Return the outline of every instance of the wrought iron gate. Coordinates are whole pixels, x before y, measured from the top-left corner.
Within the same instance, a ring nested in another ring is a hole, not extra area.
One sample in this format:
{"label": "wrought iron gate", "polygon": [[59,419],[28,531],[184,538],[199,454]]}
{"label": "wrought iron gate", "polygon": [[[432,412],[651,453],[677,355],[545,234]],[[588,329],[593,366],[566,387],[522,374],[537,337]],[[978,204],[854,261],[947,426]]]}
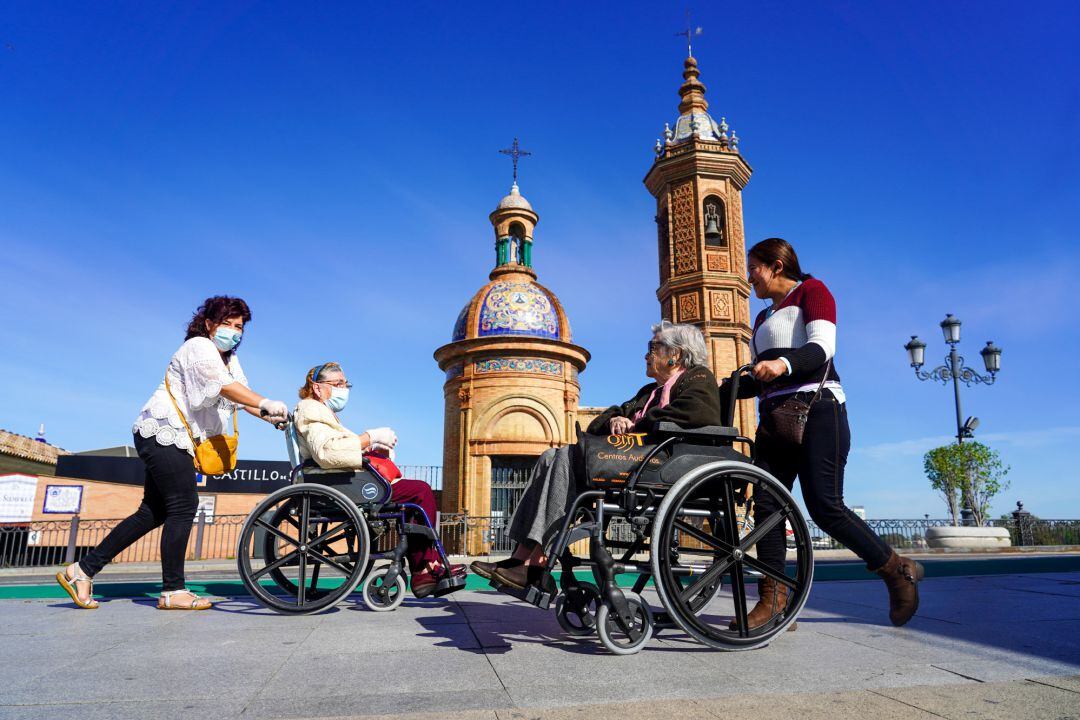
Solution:
{"label": "wrought iron gate", "polygon": [[536,459],[530,456],[492,456],[491,461],[492,470],[491,481],[491,515],[489,540],[492,545],[491,552],[509,552],[514,544],[504,534],[505,528],[527,486],[529,473]]}

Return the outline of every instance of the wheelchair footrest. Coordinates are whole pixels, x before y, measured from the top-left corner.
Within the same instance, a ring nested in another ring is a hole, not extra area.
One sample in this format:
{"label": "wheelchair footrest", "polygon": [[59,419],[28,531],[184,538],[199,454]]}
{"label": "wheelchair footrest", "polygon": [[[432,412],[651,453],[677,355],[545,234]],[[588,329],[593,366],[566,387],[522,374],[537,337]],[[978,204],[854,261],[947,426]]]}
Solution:
{"label": "wheelchair footrest", "polygon": [[656,630],[676,628],[678,626],[667,611],[659,611],[652,614],[653,626]]}
{"label": "wheelchair footrest", "polygon": [[465,588],[467,581],[467,577],[463,575],[459,576],[454,576],[440,580],[437,584],[435,589],[433,595],[437,597],[446,595],[456,591]]}
{"label": "wheelchair footrest", "polygon": [[434,531],[428,526],[410,523],[404,523],[401,528],[401,532],[408,535],[419,535],[431,540],[436,540],[437,537]]}
{"label": "wheelchair footrest", "polygon": [[549,609],[553,601],[557,591],[546,590],[536,585],[531,585],[527,586],[523,589],[519,589],[512,586],[501,583],[494,579],[490,579],[490,586],[499,591],[510,595],[522,601],[535,606],[543,610]]}

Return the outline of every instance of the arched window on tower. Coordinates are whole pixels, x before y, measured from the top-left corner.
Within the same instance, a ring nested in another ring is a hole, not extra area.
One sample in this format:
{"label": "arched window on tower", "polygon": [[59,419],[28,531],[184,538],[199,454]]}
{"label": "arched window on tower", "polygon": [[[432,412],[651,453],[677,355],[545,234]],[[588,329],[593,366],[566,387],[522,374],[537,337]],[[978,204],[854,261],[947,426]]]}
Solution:
{"label": "arched window on tower", "polygon": [[525,251],[525,231],[524,227],[521,223],[513,222],[509,228],[510,237],[509,262],[512,263],[525,264],[524,249]]}
{"label": "arched window on tower", "polygon": [[726,248],[728,244],[725,207],[723,202],[717,195],[708,195],[703,202],[703,215],[705,226],[705,243],[707,247]]}

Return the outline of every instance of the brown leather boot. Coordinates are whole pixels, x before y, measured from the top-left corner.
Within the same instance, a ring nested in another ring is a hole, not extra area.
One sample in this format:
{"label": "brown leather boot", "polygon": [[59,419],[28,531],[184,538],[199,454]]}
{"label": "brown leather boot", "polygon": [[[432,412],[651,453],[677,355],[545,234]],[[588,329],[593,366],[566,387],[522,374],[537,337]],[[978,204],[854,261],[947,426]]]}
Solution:
{"label": "brown leather boot", "polygon": [[924,567],[916,561],[903,557],[893,552],[884,565],[874,571],[883,579],[888,589],[890,604],[889,618],[895,626],[901,626],[908,622],[918,609],[919,597],[917,584],[924,576]]}
{"label": "brown leather boot", "polygon": [[[786,608],[787,604],[789,589],[786,585],[781,585],[771,578],[763,577],[758,581],[759,599],[747,616],[748,629],[753,630],[763,626]],[[729,630],[737,630],[736,620],[732,619],[729,624]],[[793,631],[797,629],[797,623],[793,623],[788,627],[788,631]]]}

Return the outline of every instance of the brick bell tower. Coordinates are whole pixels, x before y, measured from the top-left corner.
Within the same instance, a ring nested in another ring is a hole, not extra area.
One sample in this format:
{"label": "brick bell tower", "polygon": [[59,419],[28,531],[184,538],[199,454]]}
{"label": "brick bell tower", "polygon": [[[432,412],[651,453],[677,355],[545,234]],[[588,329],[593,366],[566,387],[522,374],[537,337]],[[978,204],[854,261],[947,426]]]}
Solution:
{"label": "brick bell tower", "polygon": [[[665,123],[664,140],[657,140],[655,161],[643,181],[657,201],[656,221],[658,230],[659,282],[657,293],[663,319],[697,325],[705,335],[710,355],[710,366],[719,381],[738,366],[750,362],[750,286],[746,278],[741,192],[753,172],[738,150],[739,140],[722,117],[719,124],[707,113],[708,104],[695,57],[685,59],[678,118],[673,130]],[[744,435],[752,435],[757,422],[751,402],[742,402],[736,420]]]}

